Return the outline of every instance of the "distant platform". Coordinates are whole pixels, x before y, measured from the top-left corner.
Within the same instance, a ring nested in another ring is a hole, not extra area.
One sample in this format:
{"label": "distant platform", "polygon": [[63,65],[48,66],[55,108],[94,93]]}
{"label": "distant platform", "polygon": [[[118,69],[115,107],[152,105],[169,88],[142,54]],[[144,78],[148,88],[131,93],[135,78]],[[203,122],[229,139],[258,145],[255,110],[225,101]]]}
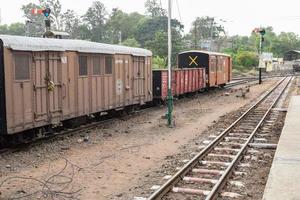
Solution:
{"label": "distant platform", "polygon": [[288,110],[286,118],[284,127],[282,131],[275,155],[264,193],[263,200],[300,200],[300,96],[294,96],[291,100]]}

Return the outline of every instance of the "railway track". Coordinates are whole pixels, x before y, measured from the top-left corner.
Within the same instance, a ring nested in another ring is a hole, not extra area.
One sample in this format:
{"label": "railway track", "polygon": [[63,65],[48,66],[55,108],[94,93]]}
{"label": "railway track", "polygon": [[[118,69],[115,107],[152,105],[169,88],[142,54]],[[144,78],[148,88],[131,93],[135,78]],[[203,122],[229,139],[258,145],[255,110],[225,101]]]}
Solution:
{"label": "railway track", "polygon": [[273,87],[261,96],[257,102],[255,103],[234,122],[220,134],[183,167],[175,175],[171,177],[148,198],[148,200],[168,199],[184,199],[187,197],[196,197],[195,199],[201,199],[209,200],[216,199],[220,196],[227,197],[239,197],[239,194],[225,191],[222,191],[229,178],[234,173],[238,174],[239,172],[234,171],[245,153],[249,145],[254,139],[257,132],[262,125],[274,106],[278,101],[293,77],[286,77],[282,79]]}

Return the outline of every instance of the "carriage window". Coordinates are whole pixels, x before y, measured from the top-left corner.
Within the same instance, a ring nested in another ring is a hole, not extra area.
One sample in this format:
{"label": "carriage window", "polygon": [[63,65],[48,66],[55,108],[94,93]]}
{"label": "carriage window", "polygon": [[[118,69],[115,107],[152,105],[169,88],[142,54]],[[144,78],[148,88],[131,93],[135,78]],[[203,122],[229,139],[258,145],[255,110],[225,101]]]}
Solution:
{"label": "carriage window", "polygon": [[113,62],[112,63],[113,60],[111,56],[106,56],[105,59],[105,74],[112,74],[112,70]]}
{"label": "carriage window", "polygon": [[15,64],[15,80],[26,80],[30,79],[30,66],[29,61],[30,63],[30,57],[27,55],[16,55],[14,56]]}
{"label": "carriage window", "polygon": [[79,56],[79,76],[84,76],[88,74],[87,71],[87,56]]}
{"label": "carriage window", "polygon": [[100,57],[93,57],[93,75],[101,75],[101,64],[100,61],[101,63]]}

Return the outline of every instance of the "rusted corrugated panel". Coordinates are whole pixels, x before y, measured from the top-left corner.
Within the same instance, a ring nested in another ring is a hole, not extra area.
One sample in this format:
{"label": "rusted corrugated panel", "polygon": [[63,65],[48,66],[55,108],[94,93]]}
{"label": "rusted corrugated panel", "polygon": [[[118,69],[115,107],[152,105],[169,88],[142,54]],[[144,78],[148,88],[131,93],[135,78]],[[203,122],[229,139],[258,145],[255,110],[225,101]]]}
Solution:
{"label": "rusted corrugated panel", "polygon": [[47,38],[29,37],[20,36],[4,35],[0,35],[0,38],[3,42],[5,47],[10,48],[14,50],[25,51],[75,51],[85,53],[92,53],[115,54],[126,54],[138,56],[152,56],[152,52],[148,50],[139,48],[135,48],[117,45],[106,44],[87,41],[82,40],[62,39]]}
{"label": "rusted corrugated panel", "polygon": [[[179,69],[173,70],[172,85],[172,92],[174,96],[177,96],[182,95],[187,93],[199,91],[205,87],[205,69],[203,68],[186,68],[184,69]],[[167,98],[168,82],[168,73],[166,70],[162,70],[161,73],[161,99],[165,100]]]}

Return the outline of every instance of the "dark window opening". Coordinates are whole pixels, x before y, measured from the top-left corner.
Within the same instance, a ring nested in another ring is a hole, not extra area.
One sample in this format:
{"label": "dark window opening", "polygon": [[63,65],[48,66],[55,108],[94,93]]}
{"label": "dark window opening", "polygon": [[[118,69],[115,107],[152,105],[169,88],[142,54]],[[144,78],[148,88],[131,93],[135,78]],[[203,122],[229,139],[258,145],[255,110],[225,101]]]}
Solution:
{"label": "dark window opening", "polygon": [[15,80],[26,80],[30,79],[30,56],[26,55],[15,55],[14,60],[15,58]]}
{"label": "dark window opening", "polygon": [[100,64],[101,60],[100,57],[93,57],[93,75],[101,75],[101,62]]}
{"label": "dark window opening", "polygon": [[79,76],[84,76],[88,75],[87,64],[87,56],[79,56]]}
{"label": "dark window opening", "polygon": [[105,74],[112,74],[113,59],[111,56],[107,56],[106,58],[105,56]]}

